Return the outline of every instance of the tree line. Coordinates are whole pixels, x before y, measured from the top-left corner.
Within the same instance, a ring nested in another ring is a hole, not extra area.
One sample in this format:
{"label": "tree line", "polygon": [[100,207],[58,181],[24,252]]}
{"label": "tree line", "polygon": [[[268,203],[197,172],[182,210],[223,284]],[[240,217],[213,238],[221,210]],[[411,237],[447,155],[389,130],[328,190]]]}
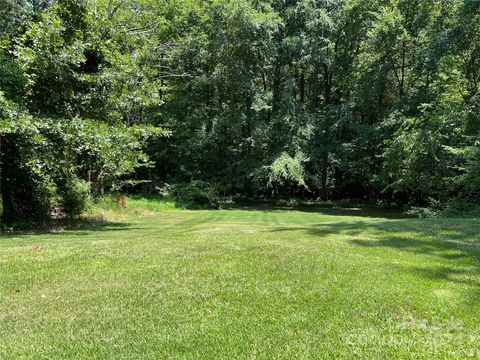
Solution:
{"label": "tree line", "polygon": [[480,2],[472,0],[0,0],[0,129],[1,195],[4,217],[32,216],[45,217],[56,205],[72,213],[80,212],[88,198],[119,188],[141,189],[143,182],[177,184],[177,189],[196,187],[200,190],[235,197],[297,197],[331,199],[355,199],[436,206],[452,204],[473,205],[480,200]]}

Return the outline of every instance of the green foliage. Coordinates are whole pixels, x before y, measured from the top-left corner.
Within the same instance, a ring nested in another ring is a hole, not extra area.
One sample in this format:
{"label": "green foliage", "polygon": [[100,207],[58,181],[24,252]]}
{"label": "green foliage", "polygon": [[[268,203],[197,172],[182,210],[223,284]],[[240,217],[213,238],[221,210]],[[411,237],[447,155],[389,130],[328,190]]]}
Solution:
{"label": "green foliage", "polygon": [[165,0],[160,6],[152,0],[40,1],[5,1],[0,12],[0,78],[2,133],[11,137],[1,155],[12,166],[20,163],[33,188],[42,183],[55,194],[51,202],[59,201],[58,185],[71,175],[89,183],[93,197],[109,189],[129,190],[143,182],[189,183],[193,179],[218,186],[223,195],[235,197],[280,195],[338,200],[344,198],[427,206],[431,198],[446,204],[451,198],[480,201],[478,158],[480,88],[480,6],[478,1],[382,0],[309,1]]}
{"label": "green foliage", "polygon": [[70,177],[65,181],[60,190],[61,199],[61,203],[66,214],[70,216],[80,215],[85,209],[86,211],[89,201],[90,187],[87,182],[74,177]]}
{"label": "green foliage", "polygon": [[218,207],[220,203],[220,197],[217,188],[213,185],[207,182],[198,180],[194,180],[188,183],[180,183],[170,186],[168,192],[180,206],[187,207],[191,207],[197,205],[211,207]]}
{"label": "green foliage", "polygon": [[[46,217],[53,206],[61,206],[71,215],[80,213],[90,195],[96,196],[113,187],[138,168],[152,166],[143,150],[147,139],[169,134],[152,120],[158,115],[159,98],[157,82],[152,82],[152,70],[145,64],[145,54],[139,56],[145,43],[139,42],[133,48],[132,38],[124,30],[106,22],[113,20],[107,9],[100,15],[91,3],[76,0],[33,4],[31,11],[21,12],[23,2],[10,6],[5,13],[0,13],[0,22],[19,10],[16,20],[22,24],[13,26],[0,39],[0,139],[3,143],[0,155],[2,163],[2,197],[6,208],[5,217],[31,216]],[[104,5],[99,1],[99,10]]]}
{"label": "green foliage", "polygon": [[290,156],[287,152],[282,152],[273,162],[272,164],[264,167],[261,172],[254,175],[257,182],[267,180],[267,186],[273,189],[274,192],[281,193],[291,186],[299,186],[308,189],[305,182],[305,178],[304,163],[308,160],[302,152],[297,152],[294,157]]}
{"label": "green foliage", "polygon": [[[10,198],[11,208],[9,216],[36,213],[41,217],[47,216],[51,207],[57,203],[63,206],[69,214],[79,214],[88,198],[90,186],[94,194],[99,194],[112,185],[116,179],[123,175],[132,173],[136,168],[149,165],[148,160],[142,149],[142,145],[149,137],[164,134],[163,130],[158,128],[134,126],[130,127],[121,124],[114,126],[97,121],[75,118],[69,120],[33,117],[5,98],[0,94],[0,102],[4,111],[0,111],[0,136],[5,139],[3,145],[3,194]],[[20,196],[14,190],[16,186],[26,186],[30,183],[28,193]],[[15,173],[15,168],[19,169],[21,173]],[[17,209],[13,210],[13,202]],[[13,191],[7,193],[8,188]]]}

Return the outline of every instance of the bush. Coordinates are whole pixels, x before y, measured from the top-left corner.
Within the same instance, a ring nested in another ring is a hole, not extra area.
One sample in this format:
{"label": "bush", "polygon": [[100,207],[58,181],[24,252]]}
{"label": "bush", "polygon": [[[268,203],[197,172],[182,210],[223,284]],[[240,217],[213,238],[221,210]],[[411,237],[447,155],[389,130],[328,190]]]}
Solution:
{"label": "bush", "polygon": [[72,216],[78,215],[87,208],[89,201],[89,184],[86,182],[75,177],[73,177],[68,179],[62,191],[62,205],[64,210],[67,215]]}
{"label": "bush", "polygon": [[430,205],[427,207],[412,207],[407,213],[410,215],[414,215],[421,218],[450,217],[480,217],[480,206],[479,204],[460,197],[451,199],[445,202],[435,201],[430,201]]}
{"label": "bush", "polygon": [[411,207],[410,209],[406,211],[406,214],[410,216],[414,216],[420,218],[433,218],[437,217],[441,214],[438,210],[428,207]]}
{"label": "bush", "polygon": [[1,166],[3,205],[2,220],[10,223],[15,221],[26,220],[37,222],[41,222],[48,218],[52,206],[56,200],[56,186],[51,177],[38,171],[35,171],[23,164],[21,160],[22,153],[19,147],[19,138],[8,134],[1,137],[2,147],[2,162]]}
{"label": "bush", "polygon": [[470,200],[460,197],[457,198],[451,199],[446,202],[445,207],[442,213],[442,216],[447,217],[480,217],[480,205],[476,202],[468,201]]}
{"label": "bush", "polygon": [[169,194],[176,200],[174,201],[183,206],[192,206],[196,205],[214,207],[218,207],[220,202],[218,190],[215,186],[207,182],[198,180],[194,180],[189,183],[181,183],[170,186]]}

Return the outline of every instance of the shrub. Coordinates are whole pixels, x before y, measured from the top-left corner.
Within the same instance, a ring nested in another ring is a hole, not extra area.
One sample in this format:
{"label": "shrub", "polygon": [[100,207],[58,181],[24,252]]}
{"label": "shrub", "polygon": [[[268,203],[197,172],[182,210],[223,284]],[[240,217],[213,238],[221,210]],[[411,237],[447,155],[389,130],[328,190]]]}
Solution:
{"label": "shrub", "polygon": [[52,206],[56,200],[56,186],[50,175],[41,172],[38,168],[31,168],[25,165],[21,160],[22,152],[19,148],[19,139],[15,136],[8,134],[1,137],[2,147],[2,157],[1,170],[3,211],[1,220],[8,222],[23,220],[28,220],[36,222],[40,222],[48,218]]}
{"label": "shrub", "polygon": [[178,204],[185,206],[191,206],[198,205],[203,206],[218,207],[220,200],[218,189],[213,185],[207,182],[198,180],[194,180],[189,183],[180,183],[170,186],[170,193]]}
{"label": "shrub", "polygon": [[62,191],[62,205],[64,210],[67,215],[72,216],[78,215],[87,208],[89,200],[89,184],[86,182],[75,177],[70,177],[66,182]]}
{"label": "shrub", "polygon": [[415,216],[419,218],[434,218],[439,216],[439,211],[428,207],[411,207],[410,209],[406,211],[406,214],[410,216]]}

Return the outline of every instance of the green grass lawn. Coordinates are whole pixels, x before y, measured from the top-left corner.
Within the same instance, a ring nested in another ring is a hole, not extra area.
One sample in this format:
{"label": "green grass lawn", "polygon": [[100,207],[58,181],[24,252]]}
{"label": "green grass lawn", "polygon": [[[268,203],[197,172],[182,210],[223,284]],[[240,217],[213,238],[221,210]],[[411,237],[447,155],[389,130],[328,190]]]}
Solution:
{"label": "green grass lawn", "polygon": [[480,358],[480,221],[475,219],[427,219],[395,218],[392,212],[328,209],[267,210],[263,209],[195,211],[169,209],[154,202],[134,201],[127,211],[108,210],[104,214],[112,221],[60,231],[4,236],[0,238],[0,359],[136,359],[189,358],[193,359],[272,358],[379,358]]}

